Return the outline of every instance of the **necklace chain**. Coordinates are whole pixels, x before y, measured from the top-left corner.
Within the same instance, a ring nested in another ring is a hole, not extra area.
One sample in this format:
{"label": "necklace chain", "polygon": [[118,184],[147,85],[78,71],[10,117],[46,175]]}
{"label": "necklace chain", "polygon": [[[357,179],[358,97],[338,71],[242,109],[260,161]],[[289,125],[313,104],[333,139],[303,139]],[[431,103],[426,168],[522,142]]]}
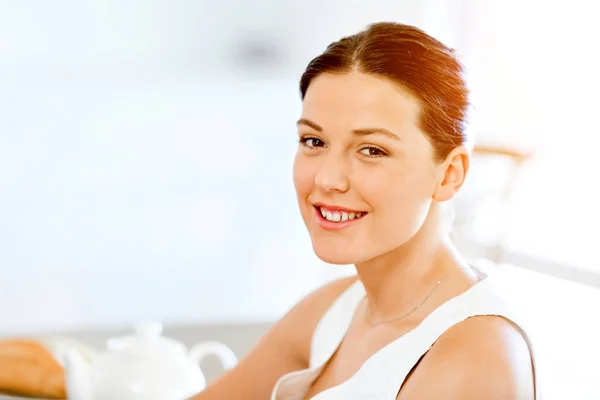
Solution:
{"label": "necklace chain", "polygon": [[440,285],[444,279],[447,273],[447,272],[438,280],[433,288],[421,302],[412,309],[400,316],[391,318],[392,319],[386,319],[372,323],[372,317],[369,305],[368,302],[365,309],[366,315],[370,325],[373,327],[386,323],[397,322],[406,318],[412,314],[420,308],[431,296]]}

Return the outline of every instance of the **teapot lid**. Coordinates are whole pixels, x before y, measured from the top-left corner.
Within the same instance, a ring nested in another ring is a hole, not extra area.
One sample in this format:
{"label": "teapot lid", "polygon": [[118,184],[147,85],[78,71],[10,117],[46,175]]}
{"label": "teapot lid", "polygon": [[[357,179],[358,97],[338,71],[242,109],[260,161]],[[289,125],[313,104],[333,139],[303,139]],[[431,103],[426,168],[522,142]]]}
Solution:
{"label": "teapot lid", "polygon": [[181,343],[172,339],[162,336],[163,327],[160,322],[151,321],[136,324],[134,327],[134,334],[116,338],[112,338],[107,341],[107,348],[112,353],[117,353],[122,355],[143,356],[159,356],[163,357],[176,354],[181,355],[185,350],[185,346]]}

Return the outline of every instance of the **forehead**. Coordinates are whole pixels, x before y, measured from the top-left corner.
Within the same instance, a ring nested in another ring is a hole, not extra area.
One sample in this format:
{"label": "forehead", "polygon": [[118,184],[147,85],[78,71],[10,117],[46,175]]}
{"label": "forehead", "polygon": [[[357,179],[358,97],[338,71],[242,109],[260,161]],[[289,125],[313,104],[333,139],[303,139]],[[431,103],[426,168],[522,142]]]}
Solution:
{"label": "forehead", "polygon": [[322,74],[315,78],[308,87],[303,103],[302,117],[313,121],[325,128],[354,129],[374,126],[403,131],[410,127],[417,128],[420,108],[418,101],[405,90],[389,80],[370,75],[359,73],[347,74]]}

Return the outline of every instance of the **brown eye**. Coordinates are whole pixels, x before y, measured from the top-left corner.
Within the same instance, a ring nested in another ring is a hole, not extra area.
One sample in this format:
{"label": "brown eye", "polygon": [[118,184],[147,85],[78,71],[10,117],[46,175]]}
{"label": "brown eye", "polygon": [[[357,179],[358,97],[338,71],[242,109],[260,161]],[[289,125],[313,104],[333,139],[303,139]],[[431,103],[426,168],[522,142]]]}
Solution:
{"label": "brown eye", "polygon": [[310,137],[300,138],[300,143],[305,146],[311,148],[319,147],[323,147],[325,143],[321,140],[317,138]]}
{"label": "brown eye", "polygon": [[364,148],[360,150],[360,153],[368,157],[381,157],[387,155],[384,151],[376,147],[369,146]]}

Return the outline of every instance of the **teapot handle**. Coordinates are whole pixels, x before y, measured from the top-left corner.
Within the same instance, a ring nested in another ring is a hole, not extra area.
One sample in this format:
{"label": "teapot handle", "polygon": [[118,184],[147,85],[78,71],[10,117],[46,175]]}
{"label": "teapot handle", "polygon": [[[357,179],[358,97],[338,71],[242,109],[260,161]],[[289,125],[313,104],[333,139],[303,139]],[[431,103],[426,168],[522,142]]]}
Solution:
{"label": "teapot handle", "polygon": [[222,365],[225,370],[230,369],[236,366],[238,361],[236,355],[229,347],[222,343],[214,341],[206,341],[192,347],[189,352],[189,358],[198,364],[208,355],[215,355],[219,358]]}

